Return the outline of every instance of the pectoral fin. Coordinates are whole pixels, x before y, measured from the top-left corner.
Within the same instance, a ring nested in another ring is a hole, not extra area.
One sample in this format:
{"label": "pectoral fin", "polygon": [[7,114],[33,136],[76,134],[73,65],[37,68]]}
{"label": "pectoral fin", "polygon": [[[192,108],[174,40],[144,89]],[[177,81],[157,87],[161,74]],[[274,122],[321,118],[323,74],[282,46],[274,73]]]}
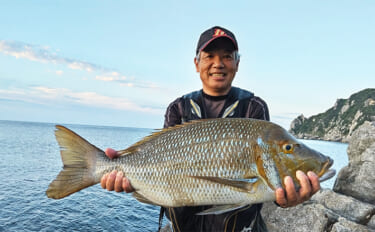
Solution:
{"label": "pectoral fin", "polygon": [[203,176],[191,176],[194,178],[210,181],[221,184],[226,185],[239,189],[239,191],[250,192],[255,191],[258,184],[258,179],[257,177],[246,179],[229,179],[217,177]]}
{"label": "pectoral fin", "polygon": [[242,208],[250,205],[240,204],[236,204],[232,205],[221,205],[215,206],[213,207],[196,214],[197,215],[205,215],[214,214],[216,215],[221,214],[235,210]]}

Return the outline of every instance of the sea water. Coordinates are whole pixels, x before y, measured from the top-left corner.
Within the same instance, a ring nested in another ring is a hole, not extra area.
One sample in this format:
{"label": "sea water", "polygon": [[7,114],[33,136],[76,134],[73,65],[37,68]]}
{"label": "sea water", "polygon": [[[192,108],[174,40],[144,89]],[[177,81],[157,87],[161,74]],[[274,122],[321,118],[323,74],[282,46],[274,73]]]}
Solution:
{"label": "sea water", "polygon": [[[61,169],[62,165],[59,152],[59,148],[54,136],[54,124],[10,121],[0,121],[0,231],[156,231],[158,227],[159,207],[140,203],[129,194],[104,191],[98,184],[60,200],[54,200],[46,197],[45,192],[49,184],[56,176]],[[109,147],[116,149],[122,149],[134,143],[152,132],[153,129],[113,127],[77,125],[65,125],[101,149]],[[334,168],[338,171],[347,164],[348,160],[346,152],[347,144],[320,141],[304,140],[305,144],[335,159]],[[332,188],[335,177],[327,182],[322,183],[323,188]]]}

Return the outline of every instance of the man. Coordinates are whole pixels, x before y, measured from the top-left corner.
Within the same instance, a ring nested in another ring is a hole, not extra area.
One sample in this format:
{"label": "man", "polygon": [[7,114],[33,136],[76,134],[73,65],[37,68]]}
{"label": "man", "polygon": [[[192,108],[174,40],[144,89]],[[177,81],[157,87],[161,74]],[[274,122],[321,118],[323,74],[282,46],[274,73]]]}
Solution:
{"label": "man", "polygon": [[[168,106],[165,116],[164,127],[173,126],[187,121],[206,118],[231,117],[243,117],[269,120],[269,114],[267,105],[261,98],[254,96],[251,92],[231,86],[238,68],[240,59],[238,53],[238,45],[234,34],[225,28],[215,26],[202,33],[199,39],[194,61],[196,69],[202,82],[202,90],[193,92],[177,99]],[[184,207],[164,209],[168,218],[171,220],[174,231],[239,231],[251,228],[251,231],[262,231],[266,230],[264,223],[260,215],[262,204],[257,204],[218,215],[195,215],[208,207]],[[300,182],[301,188],[297,192],[291,177],[284,178],[285,190],[281,188],[276,190],[276,203],[282,207],[289,207],[294,206],[307,200],[321,188],[317,175],[311,172],[305,174],[298,170],[297,177]],[[104,176],[101,181],[102,187],[110,190],[130,192],[134,191],[129,182],[121,173],[113,172]],[[118,154],[112,149],[106,149],[107,157],[114,158]]]}

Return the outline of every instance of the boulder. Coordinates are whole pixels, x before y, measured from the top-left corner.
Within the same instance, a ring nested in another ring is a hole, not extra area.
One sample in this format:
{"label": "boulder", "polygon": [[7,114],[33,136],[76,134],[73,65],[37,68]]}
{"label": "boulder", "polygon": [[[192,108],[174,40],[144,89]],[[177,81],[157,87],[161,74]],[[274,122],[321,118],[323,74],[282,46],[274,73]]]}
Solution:
{"label": "boulder", "polygon": [[[375,143],[375,122],[371,122],[367,121],[365,123],[354,132],[353,131],[352,137],[349,143],[348,149],[348,153],[349,163],[354,162],[365,161],[363,156],[365,156],[369,159],[368,154],[364,154],[367,149],[371,148],[370,149],[367,153],[371,153],[371,150],[374,151],[374,149],[369,147]],[[374,162],[374,157],[372,157],[372,160],[367,160]]]}
{"label": "boulder", "polygon": [[375,213],[375,205],[369,204],[361,201],[352,197],[337,193],[329,189],[325,189],[320,191],[313,196],[311,200],[314,202],[321,204],[326,208],[329,209],[338,215],[344,215],[348,219],[354,222],[365,224],[368,222]]}
{"label": "boulder", "polygon": [[375,122],[366,122],[352,134],[352,139],[349,144],[348,149],[349,165],[341,169],[335,182],[333,190],[336,192],[351,196],[369,203],[375,204],[375,132]]}
{"label": "boulder", "polygon": [[334,191],[340,193],[350,196],[369,203],[375,204],[375,168],[374,163],[365,162],[361,164],[350,164],[342,169],[339,173],[333,188]]}
{"label": "boulder", "polygon": [[331,232],[369,232],[374,231],[374,230],[366,226],[359,224],[355,223],[344,218],[339,218],[338,222],[333,225],[332,228]]}
{"label": "boulder", "polygon": [[277,206],[273,203],[265,203],[262,209],[261,213],[267,226],[268,231],[277,232],[294,231],[294,232],[317,231],[326,231],[327,226],[328,226],[334,222],[327,214],[327,210],[323,206],[319,204],[301,204],[294,207],[285,209]]}
{"label": "boulder", "polygon": [[371,231],[375,230],[373,223],[374,223],[375,205],[370,204],[363,202],[351,197],[336,193],[329,189],[323,189],[314,195],[311,200],[297,206],[285,209],[277,206],[273,203],[265,203],[261,212],[266,223],[269,231],[281,232],[288,231],[310,231],[314,232],[333,231]]}
{"label": "boulder", "polygon": [[373,229],[374,231],[375,229],[375,215],[373,215],[369,222],[367,224],[368,227]]}

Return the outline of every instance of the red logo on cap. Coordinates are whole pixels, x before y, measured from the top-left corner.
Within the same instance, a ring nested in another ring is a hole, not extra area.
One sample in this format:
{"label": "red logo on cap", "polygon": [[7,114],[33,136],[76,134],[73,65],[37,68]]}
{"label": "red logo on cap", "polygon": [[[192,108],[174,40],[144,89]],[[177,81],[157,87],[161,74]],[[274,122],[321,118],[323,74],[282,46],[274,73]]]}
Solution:
{"label": "red logo on cap", "polygon": [[227,34],[222,30],[220,29],[215,29],[215,31],[213,37],[222,36]]}

